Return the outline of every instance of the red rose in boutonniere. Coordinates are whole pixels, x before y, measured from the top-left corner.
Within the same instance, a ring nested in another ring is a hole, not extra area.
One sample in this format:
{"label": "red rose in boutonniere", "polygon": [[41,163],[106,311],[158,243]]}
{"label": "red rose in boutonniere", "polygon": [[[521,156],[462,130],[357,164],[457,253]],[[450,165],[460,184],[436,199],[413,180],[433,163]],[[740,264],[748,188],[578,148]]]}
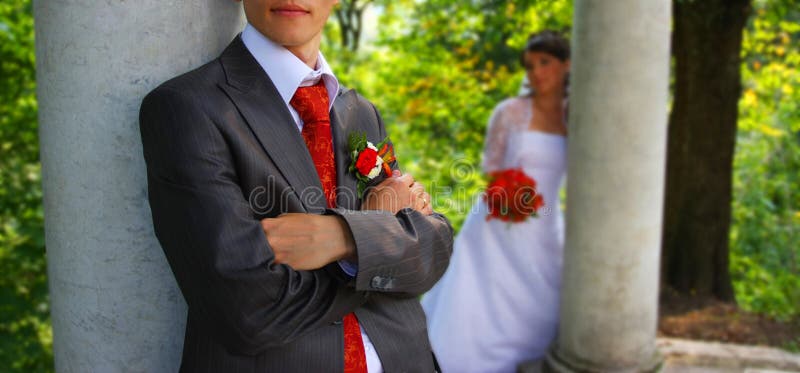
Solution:
{"label": "red rose in boutonniere", "polygon": [[508,222],[521,222],[532,216],[537,218],[537,211],[545,205],[541,194],[537,193],[535,180],[528,176],[520,169],[509,169],[489,173],[489,184],[483,197],[490,211],[485,220],[497,219]]}
{"label": "red rose in boutonniere", "polygon": [[378,166],[382,166],[382,159],[379,159],[377,151],[378,149],[374,147],[371,143],[368,143],[366,148],[359,153],[356,162],[355,167],[359,174],[369,177],[371,173],[373,174],[379,170]]}
{"label": "red rose in boutonniere", "polygon": [[349,142],[351,154],[351,163],[348,170],[354,174],[358,180],[358,194],[361,197],[369,182],[379,176],[383,171],[387,176],[393,174],[389,164],[396,159],[392,146],[389,142],[388,137],[377,144],[374,144],[368,141],[364,133],[354,133],[349,135]]}

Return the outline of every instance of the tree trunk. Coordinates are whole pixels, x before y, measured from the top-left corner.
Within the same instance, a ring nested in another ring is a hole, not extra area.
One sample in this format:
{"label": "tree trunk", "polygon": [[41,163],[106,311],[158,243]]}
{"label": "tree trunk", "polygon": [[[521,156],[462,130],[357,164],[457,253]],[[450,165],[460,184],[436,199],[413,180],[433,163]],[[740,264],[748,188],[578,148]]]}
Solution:
{"label": "tree trunk", "polygon": [[674,101],[669,123],[662,267],[662,282],[682,294],[735,301],[728,266],[732,184],[732,169],[737,125],[738,105],[741,90],[740,73],[740,55],[743,30],[750,12],[750,0],[674,0],[673,52],[675,67]]}
{"label": "tree trunk", "polygon": [[335,15],[339,24],[340,29],[341,43],[342,47],[356,53],[359,47],[363,21],[363,14],[367,7],[374,0],[366,0],[359,4],[359,0],[342,0],[339,6],[335,10]]}

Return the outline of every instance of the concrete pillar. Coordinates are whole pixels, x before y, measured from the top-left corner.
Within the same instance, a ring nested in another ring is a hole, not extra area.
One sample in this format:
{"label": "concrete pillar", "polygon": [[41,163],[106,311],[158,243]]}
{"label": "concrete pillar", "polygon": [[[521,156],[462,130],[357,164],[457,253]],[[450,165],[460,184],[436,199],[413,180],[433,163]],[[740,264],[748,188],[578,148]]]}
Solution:
{"label": "concrete pillar", "polygon": [[655,343],[659,284],[659,265],[666,147],[671,6],[669,0],[575,0],[568,162],[567,211],[567,227],[560,325],[557,340],[546,358],[544,370],[562,372],[609,372],[648,371],[657,368],[659,361]]}
{"label": "concrete pillar", "polygon": [[138,126],[138,110],[142,97],[160,82],[215,58],[242,28],[244,20],[240,4],[229,0],[165,1],[156,0],[116,1],[73,0],[57,1],[38,0],[34,3],[40,136],[44,199],[48,270],[54,339],[55,369],[60,372],[176,372],[180,362],[185,322],[186,306],[153,233],[150,213],[146,198],[146,179]]}

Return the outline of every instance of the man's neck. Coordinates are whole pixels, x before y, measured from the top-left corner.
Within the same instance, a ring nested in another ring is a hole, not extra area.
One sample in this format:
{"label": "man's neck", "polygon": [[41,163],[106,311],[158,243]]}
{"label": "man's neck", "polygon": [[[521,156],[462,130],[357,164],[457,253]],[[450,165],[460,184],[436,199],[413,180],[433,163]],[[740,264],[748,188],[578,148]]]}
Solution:
{"label": "man's neck", "polygon": [[306,44],[295,46],[283,46],[307,65],[313,70],[315,70],[317,66],[317,62],[319,54],[320,45],[321,37],[321,33],[319,35]]}

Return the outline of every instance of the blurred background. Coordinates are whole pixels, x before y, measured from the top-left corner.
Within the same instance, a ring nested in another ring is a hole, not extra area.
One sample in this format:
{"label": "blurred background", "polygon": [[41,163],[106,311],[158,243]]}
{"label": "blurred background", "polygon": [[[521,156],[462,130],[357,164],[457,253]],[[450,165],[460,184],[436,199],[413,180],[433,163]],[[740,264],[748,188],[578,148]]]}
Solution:
{"label": "blurred background", "polygon": [[[800,3],[796,0],[674,0],[673,68],[662,270],[660,334],[665,336],[770,345],[800,353],[800,69]],[[504,98],[517,94],[523,77],[518,55],[529,33],[548,28],[569,33],[572,20],[572,0],[472,0],[342,0],[326,29],[323,50],[342,83],[375,102],[386,122],[402,166],[429,187],[437,209],[449,217],[457,229],[485,183],[479,168],[486,124],[493,107]],[[52,371],[52,335],[49,316],[38,139],[33,20],[31,0],[14,0],[0,3],[0,371]]]}

